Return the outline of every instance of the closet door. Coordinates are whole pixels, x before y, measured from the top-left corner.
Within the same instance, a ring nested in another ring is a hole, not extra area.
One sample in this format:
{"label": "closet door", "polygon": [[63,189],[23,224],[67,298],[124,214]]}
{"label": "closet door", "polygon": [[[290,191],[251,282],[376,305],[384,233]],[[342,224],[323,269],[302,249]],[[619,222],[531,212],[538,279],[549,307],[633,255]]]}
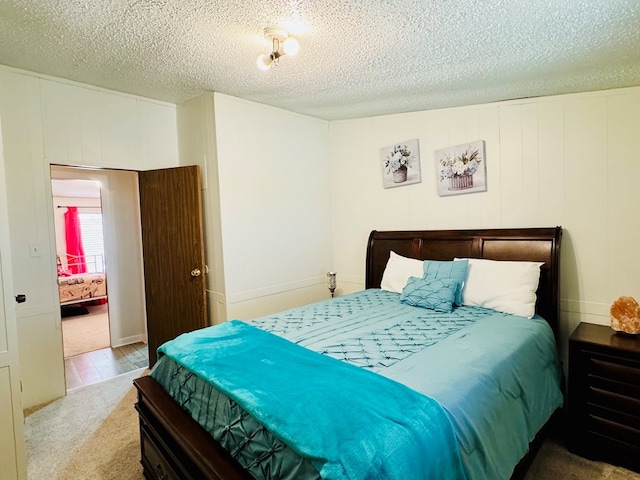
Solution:
{"label": "closet door", "polygon": [[14,295],[10,259],[10,247],[5,175],[1,138],[0,139],[0,467],[0,480],[26,479],[26,453],[23,430],[23,420],[18,363],[17,338]]}
{"label": "closet door", "polygon": [[[0,275],[0,290],[3,298],[0,298],[0,466],[0,480],[26,478],[24,471],[25,449],[22,425],[22,409],[20,395],[17,363],[16,340],[12,341],[7,337],[15,333],[15,316],[8,318],[7,309],[14,308],[12,304],[6,305],[8,295],[4,288],[4,284]],[[13,329],[8,324],[9,322],[14,322]],[[0,269],[6,270],[5,266],[0,265]],[[5,249],[2,253],[7,254]]]}
{"label": "closet door", "polygon": [[156,363],[156,349],[163,343],[183,333],[207,326],[206,287],[200,174],[197,165],[139,172],[140,205],[141,217],[149,355],[149,367]]}

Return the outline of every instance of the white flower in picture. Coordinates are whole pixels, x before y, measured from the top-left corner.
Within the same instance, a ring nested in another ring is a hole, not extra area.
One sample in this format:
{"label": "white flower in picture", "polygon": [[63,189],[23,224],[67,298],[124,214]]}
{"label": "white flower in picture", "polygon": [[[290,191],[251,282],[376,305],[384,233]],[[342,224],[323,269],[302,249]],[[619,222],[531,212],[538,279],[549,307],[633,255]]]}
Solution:
{"label": "white flower in picture", "polygon": [[381,149],[382,164],[383,170],[383,184],[384,188],[388,188],[421,182],[419,147],[419,143],[418,139],[414,139],[403,142]]}
{"label": "white flower in picture", "polygon": [[435,152],[438,184],[438,195],[443,196],[483,191],[487,190],[486,180],[485,143],[481,140],[446,148]]}

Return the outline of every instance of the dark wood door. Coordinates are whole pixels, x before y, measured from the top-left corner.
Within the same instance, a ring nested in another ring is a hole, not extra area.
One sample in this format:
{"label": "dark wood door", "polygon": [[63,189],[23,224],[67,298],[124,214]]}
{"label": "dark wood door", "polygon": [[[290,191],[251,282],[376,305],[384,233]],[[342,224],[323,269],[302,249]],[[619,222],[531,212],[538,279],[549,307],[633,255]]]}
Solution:
{"label": "dark wood door", "polygon": [[150,368],[157,361],[156,349],[163,343],[183,333],[207,326],[206,289],[200,175],[198,166],[189,166],[139,172],[139,180],[147,323]]}

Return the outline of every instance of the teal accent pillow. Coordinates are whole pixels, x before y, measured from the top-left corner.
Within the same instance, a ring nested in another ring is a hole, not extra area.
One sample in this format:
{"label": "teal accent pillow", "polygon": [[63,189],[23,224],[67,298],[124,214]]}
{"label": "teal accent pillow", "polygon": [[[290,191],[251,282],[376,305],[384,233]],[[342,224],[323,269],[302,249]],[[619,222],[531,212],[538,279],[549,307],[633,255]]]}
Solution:
{"label": "teal accent pillow", "polygon": [[423,265],[424,278],[427,280],[434,280],[443,278],[456,280],[459,285],[455,295],[454,305],[458,306],[462,305],[462,292],[467,276],[468,264],[468,260],[464,259],[465,260],[451,261],[440,261],[424,260]]}
{"label": "teal accent pillow", "polygon": [[410,277],[400,296],[400,301],[408,305],[431,309],[440,312],[451,312],[453,308],[453,304],[456,292],[459,286],[457,280],[450,278],[441,278],[433,280],[428,280],[424,278]]}

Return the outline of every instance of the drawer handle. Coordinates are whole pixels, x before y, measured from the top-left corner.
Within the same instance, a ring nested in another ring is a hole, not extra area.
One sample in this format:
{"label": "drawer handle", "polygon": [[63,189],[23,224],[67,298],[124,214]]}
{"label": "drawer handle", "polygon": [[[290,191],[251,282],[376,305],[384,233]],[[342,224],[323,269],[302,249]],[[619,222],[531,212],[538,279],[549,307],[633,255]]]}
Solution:
{"label": "drawer handle", "polygon": [[166,480],[168,477],[161,464],[157,464],[156,467],[156,472],[158,479],[162,480]]}

